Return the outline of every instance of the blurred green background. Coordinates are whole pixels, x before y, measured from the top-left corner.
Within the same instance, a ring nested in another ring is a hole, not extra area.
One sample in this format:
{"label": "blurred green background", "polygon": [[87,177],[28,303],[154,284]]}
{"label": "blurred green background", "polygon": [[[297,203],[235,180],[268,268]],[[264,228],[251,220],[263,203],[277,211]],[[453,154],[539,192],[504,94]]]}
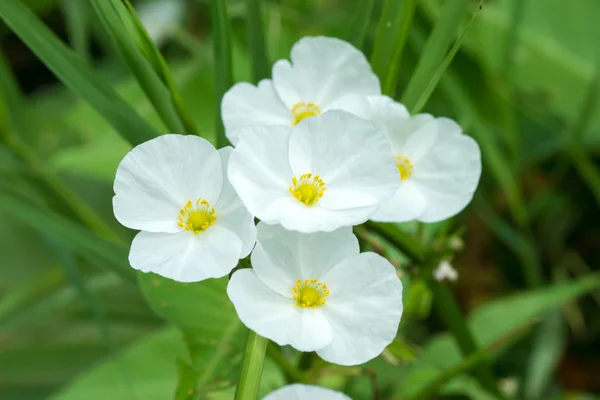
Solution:
{"label": "blurred green background", "polygon": [[[458,36],[476,11],[458,53],[422,111],[456,119],[481,145],[484,165],[481,183],[472,205],[449,222],[424,226],[408,224],[398,227],[449,258],[461,277],[449,285],[468,317],[479,345],[490,349],[494,376],[507,397],[521,399],[593,399],[600,391],[600,186],[600,2],[596,0],[493,0],[469,3],[469,13],[454,33]],[[69,91],[8,27],[0,23],[0,43],[4,60],[0,65],[0,223],[0,399],[172,399],[190,361],[200,372],[200,398],[229,399],[237,376],[245,332],[226,300],[223,279],[204,285],[180,285],[150,276],[136,278],[127,267],[127,246],[134,234],[118,225],[111,212],[112,183],[116,167],[131,146],[105,119],[81,98]],[[444,316],[431,306],[433,296],[420,269],[391,247],[385,237],[367,229],[359,231],[365,249],[383,252],[399,267],[405,282],[405,310],[397,343],[363,369],[325,374],[316,381],[347,392],[355,399],[374,399],[371,376],[374,371],[380,398],[409,398],[422,385],[459,362],[461,357],[445,331]],[[202,136],[215,141],[215,84],[211,29],[214,23],[207,0],[139,0],[133,4],[168,63],[184,101]],[[168,132],[124,62],[88,0],[23,0],[55,34],[85,58],[100,77],[161,134]],[[372,5],[363,48],[369,59],[379,32],[392,27],[392,22],[380,21],[384,0],[265,0],[261,7],[270,61],[288,57],[293,42],[306,35],[326,35],[351,40],[361,28],[355,22]],[[444,0],[419,0],[402,59],[396,92],[402,98],[430,31],[443,19]],[[227,1],[232,33],[234,81],[251,81],[245,0]],[[55,194],[66,187],[121,237],[121,242],[95,240],[95,235],[79,224],[68,203]],[[466,369],[440,388],[439,398],[491,399]],[[272,360],[278,355],[270,352],[261,387],[262,395],[285,383],[286,376]],[[283,355],[293,361],[297,355],[285,349]],[[173,325],[185,328],[183,336]]]}

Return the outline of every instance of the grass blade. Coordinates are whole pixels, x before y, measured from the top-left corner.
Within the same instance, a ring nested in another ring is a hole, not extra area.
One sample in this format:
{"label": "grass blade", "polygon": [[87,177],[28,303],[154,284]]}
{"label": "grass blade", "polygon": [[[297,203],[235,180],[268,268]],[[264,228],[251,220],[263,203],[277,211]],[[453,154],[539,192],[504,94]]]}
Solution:
{"label": "grass blade", "polygon": [[261,0],[246,0],[247,10],[247,30],[249,45],[250,55],[252,66],[252,77],[254,82],[256,83],[263,79],[268,78],[270,74],[270,68],[265,43],[265,38],[262,17],[262,13]]}
{"label": "grass blade", "polygon": [[184,132],[184,128],[170,100],[170,96],[166,88],[158,77],[134,40],[135,30],[128,11],[120,0],[92,0],[92,5],[107,31],[111,36],[121,56],[147,96],[167,128],[174,133]]}
{"label": "grass blade", "polygon": [[93,107],[127,140],[134,146],[157,136],[158,132],[149,125],[126,103],[75,53],[70,49],[26,7],[18,0],[1,0],[0,5],[0,17],[64,84]]}
{"label": "grass blade", "polygon": [[402,55],[407,36],[413,19],[416,5],[416,0],[405,0],[401,1],[393,0],[387,0],[384,7],[378,26],[371,63],[375,72],[381,80],[383,93],[393,97],[397,84]]}
{"label": "grass blade", "polygon": [[215,95],[216,115],[217,147],[223,147],[229,144],[224,131],[224,127],[221,118],[221,101],[225,93],[233,85],[231,38],[230,27],[227,10],[227,6],[225,0],[211,0],[210,4],[212,21],[214,65],[215,71]]}
{"label": "grass blade", "polygon": [[63,6],[62,8],[65,15],[65,20],[69,38],[69,42],[72,48],[85,60],[89,60],[88,31],[89,18],[88,11],[88,3],[77,0],[63,0]]}
{"label": "grass blade", "polygon": [[373,9],[375,4],[375,0],[362,0],[355,6],[356,8],[353,21],[349,27],[348,32],[345,39],[359,49],[362,48],[367,34],[372,15]]}
{"label": "grass blade", "polygon": [[444,5],[440,13],[441,17],[435,23],[433,30],[424,47],[415,70],[401,99],[401,102],[406,105],[408,109],[412,109],[416,104],[421,93],[424,92],[431,78],[442,61],[449,47],[451,42],[455,37],[457,28],[468,10],[469,0],[448,0]]}

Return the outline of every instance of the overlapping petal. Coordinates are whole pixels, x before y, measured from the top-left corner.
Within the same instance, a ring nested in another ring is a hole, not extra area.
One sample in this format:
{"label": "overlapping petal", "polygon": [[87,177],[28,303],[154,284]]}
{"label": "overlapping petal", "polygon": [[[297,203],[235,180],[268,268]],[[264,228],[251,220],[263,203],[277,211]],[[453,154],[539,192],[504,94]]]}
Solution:
{"label": "overlapping petal", "polygon": [[298,384],[293,384],[281,388],[264,397],[263,400],[351,400],[349,397],[342,393],[330,389],[312,385]]}

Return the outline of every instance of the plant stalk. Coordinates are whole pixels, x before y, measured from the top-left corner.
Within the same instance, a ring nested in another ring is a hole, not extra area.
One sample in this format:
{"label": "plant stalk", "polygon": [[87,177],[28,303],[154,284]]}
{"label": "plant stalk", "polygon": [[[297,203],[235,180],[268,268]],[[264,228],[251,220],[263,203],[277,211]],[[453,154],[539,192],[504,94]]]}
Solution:
{"label": "plant stalk", "polygon": [[268,341],[268,339],[260,336],[250,329],[245,350],[240,378],[235,395],[235,400],[256,400],[260,384],[263,367]]}

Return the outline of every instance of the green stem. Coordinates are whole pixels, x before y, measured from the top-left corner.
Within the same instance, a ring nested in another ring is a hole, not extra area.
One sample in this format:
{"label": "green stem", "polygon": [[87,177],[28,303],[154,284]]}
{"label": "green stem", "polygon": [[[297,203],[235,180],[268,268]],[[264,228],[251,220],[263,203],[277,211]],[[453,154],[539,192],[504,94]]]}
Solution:
{"label": "green stem", "polygon": [[396,227],[392,224],[379,223],[368,221],[366,225],[368,229],[376,233],[407,256],[415,263],[419,264],[425,262],[425,251],[421,243],[412,236]]}
{"label": "green stem", "polygon": [[301,383],[308,383],[309,379],[307,375],[296,368],[290,363],[283,355],[280,348],[272,342],[269,342],[267,349],[267,356],[273,361],[277,364],[284,373],[288,379],[290,383],[294,382]]}
{"label": "green stem", "polygon": [[236,390],[235,396],[235,400],[256,400],[260,384],[264,360],[267,347],[268,339],[260,336],[250,329],[247,340],[239,383]]}

